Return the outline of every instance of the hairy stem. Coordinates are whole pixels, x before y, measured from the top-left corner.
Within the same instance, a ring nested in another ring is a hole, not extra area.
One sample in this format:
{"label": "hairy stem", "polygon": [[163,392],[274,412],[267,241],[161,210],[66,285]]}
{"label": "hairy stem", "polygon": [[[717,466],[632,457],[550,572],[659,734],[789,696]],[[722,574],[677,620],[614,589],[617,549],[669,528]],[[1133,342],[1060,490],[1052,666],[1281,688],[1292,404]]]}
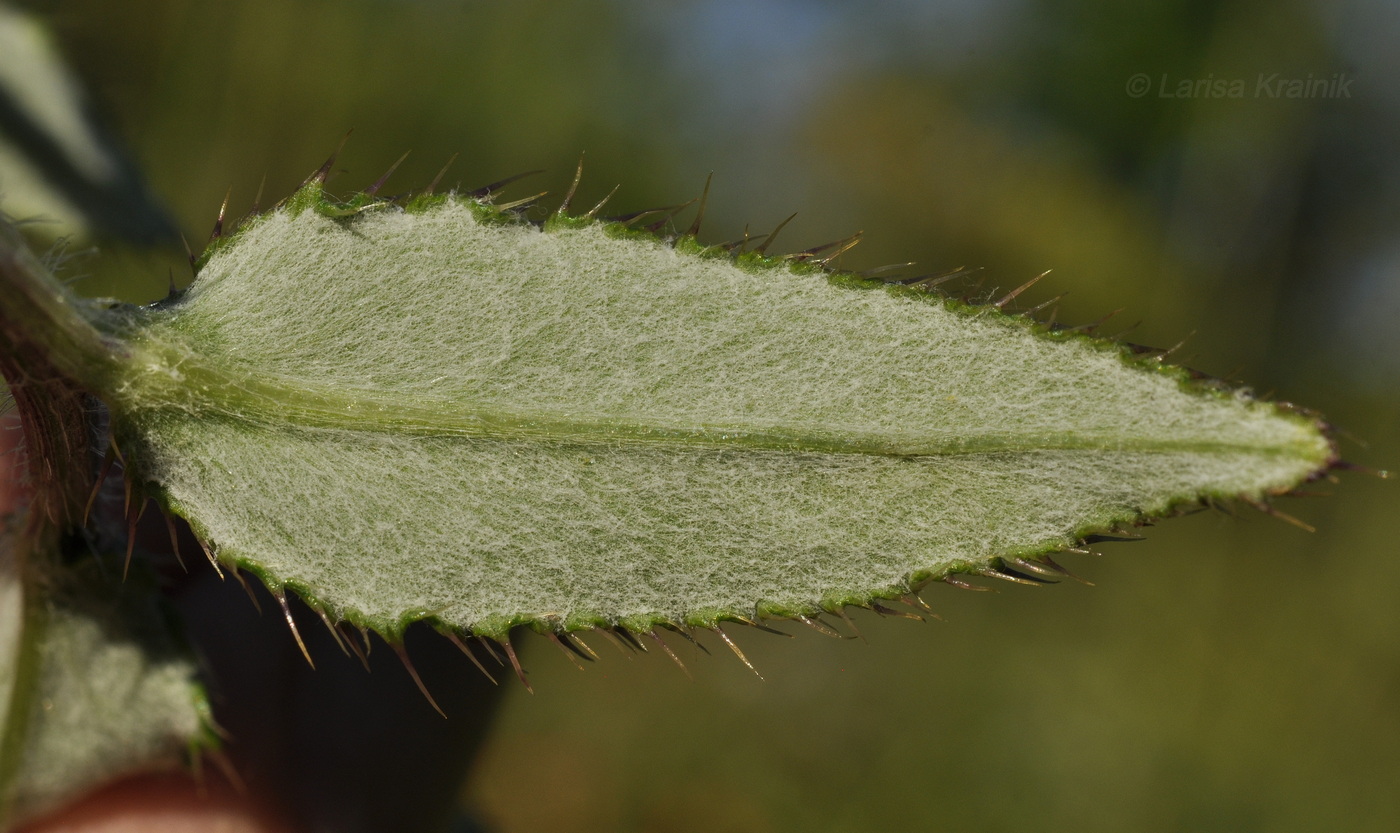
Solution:
{"label": "hairy stem", "polygon": [[[41,674],[43,635],[47,619],[47,609],[36,590],[36,583],[25,575],[26,570],[32,572],[34,550],[45,542],[32,535],[24,535],[0,549],[0,585],[5,588],[6,609],[0,613],[4,623],[0,627],[10,645],[0,646],[0,655],[10,659],[0,681],[7,689],[0,693],[0,740],[0,828],[4,827],[12,817],[13,787],[22,765]],[[51,540],[53,531],[50,527],[43,537]]]}
{"label": "hairy stem", "polygon": [[85,389],[97,389],[117,366],[123,351],[121,344],[98,330],[81,307],[81,302],[56,281],[28,248],[12,226],[0,223],[0,354],[23,359],[19,366],[22,376],[10,379],[12,386],[28,381],[48,381],[44,373],[55,371]]}

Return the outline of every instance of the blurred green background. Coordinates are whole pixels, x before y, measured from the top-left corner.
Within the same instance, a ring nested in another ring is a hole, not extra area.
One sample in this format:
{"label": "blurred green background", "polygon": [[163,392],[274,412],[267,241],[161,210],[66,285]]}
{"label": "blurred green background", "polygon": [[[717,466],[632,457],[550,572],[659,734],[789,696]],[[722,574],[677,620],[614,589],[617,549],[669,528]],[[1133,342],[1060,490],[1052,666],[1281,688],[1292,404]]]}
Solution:
{"label": "blurred green background", "polygon": [[[912,260],[928,271],[984,266],[987,292],[1054,269],[1025,305],[1068,291],[1057,315],[1076,324],[1124,307],[1109,332],[1140,322],[1131,339],[1165,347],[1190,337],[1178,360],[1324,412],[1343,430],[1343,456],[1376,468],[1400,468],[1400,9],[1387,2],[1016,0],[854,3],[759,0],[474,3],[439,0],[236,0],[229,2],[53,0],[19,4],[44,16],[95,100],[193,245],[205,240],[226,190],[234,216],[247,211],[265,179],[264,206],[292,190],[354,128],[329,187],[344,194],[372,183],[404,150],[413,152],[382,193],[423,186],[457,152],[446,182],[472,188],[534,167],[547,169],[502,199],[565,190],[580,152],[587,152],[580,205],[623,183],[611,207],[621,212],[686,200],[715,172],[704,236],[714,242],[768,229],[797,209],[782,242],[792,250],[867,231],[841,264],[853,270]],[[1397,482],[1344,472],[1333,496],[1285,501],[1281,508],[1320,528],[1314,535],[1246,509],[1236,518],[1208,512],[1165,523],[1141,543],[1104,545],[1105,557],[1062,559],[1096,584],[975,594],[934,586],[923,596],[947,621],[924,624],[855,615],[867,642],[831,640],[800,627],[793,641],[749,631],[735,635],[767,681],[758,680],[711,640],[714,658],[683,650],[693,681],[660,655],[626,659],[595,638],[604,660],[581,673],[543,639],[524,640],[535,695],[513,686],[462,799],[499,831],[1062,830],[1066,831],[1400,831],[1400,575]],[[104,258],[80,257],[68,267],[80,291],[149,301],[189,278],[182,252],[141,253],[103,243]],[[1347,81],[1314,98],[1273,97],[1277,80],[1312,78]],[[1195,80],[1242,81],[1241,98],[1172,94]]]}

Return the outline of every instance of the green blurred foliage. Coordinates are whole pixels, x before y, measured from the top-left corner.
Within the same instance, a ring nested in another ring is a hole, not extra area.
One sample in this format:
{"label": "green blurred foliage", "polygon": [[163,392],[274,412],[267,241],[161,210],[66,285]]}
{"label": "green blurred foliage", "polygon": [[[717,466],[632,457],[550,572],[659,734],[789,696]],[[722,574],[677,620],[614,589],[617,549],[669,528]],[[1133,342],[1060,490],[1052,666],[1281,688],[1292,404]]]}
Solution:
{"label": "green blurred foliage", "polygon": [[[457,152],[448,182],[473,187],[540,166],[546,174],[511,188],[511,198],[566,188],[579,152],[588,152],[580,202],[598,199],[620,181],[619,212],[685,200],[715,171],[705,236],[716,241],[767,229],[800,208],[782,243],[795,250],[867,229],[866,242],[843,259],[850,269],[915,259],[927,271],[982,265],[985,294],[1055,268],[1025,305],[1068,291],[1059,320],[1088,321],[1121,306],[1135,341],[1168,346],[1195,332],[1176,358],[1322,410],[1369,448],[1343,438],[1343,455],[1382,469],[1400,464],[1400,389],[1382,329],[1350,348],[1351,314],[1395,296],[1396,274],[1353,285],[1365,252],[1394,247],[1397,194],[1381,161],[1394,148],[1393,79],[1360,75],[1354,100],[1130,98],[1123,85],[1136,72],[1176,80],[1347,72],[1344,14],[1322,5],[1216,0],[1122,4],[1084,0],[937,5],[888,2],[860,12],[830,3],[459,2],[258,0],[222,3],[54,1],[27,4],[49,15],[74,62],[196,247],[207,234],[226,189],[235,215],[249,210],[265,176],[263,206],[290,191],[354,128],[330,186],[348,193],[371,182],[406,149],[414,152],[384,191],[422,186]],[[924,625],[857,615],[867,642],[831,640],[796,626],[797,639],[736,634],[767,681],[758,681],[709,638],[710,658],[673,639],[693,682],[658,654],[628,660],[594,638],[604,659],[580,675],[543,639],[526,640],[536,696],[514,689],[464,797],[502,830],[877,830],[1400,830],[1400,563],[1395,558],[1396,483],[1345,473],[1334,496],[1283,505],[1321,530],[1312,535],[1245,508],[1237,519],[1210,512],[1166,523],[1144,543],[1107,545],[1104,559],[1063,559],[1097,584],[974,594],[936,586],[923,595],[948,621]],[[169,267],[187,281],[182,253],[131,253],[76,263],[85,291],[145,300],[163,294]]]}

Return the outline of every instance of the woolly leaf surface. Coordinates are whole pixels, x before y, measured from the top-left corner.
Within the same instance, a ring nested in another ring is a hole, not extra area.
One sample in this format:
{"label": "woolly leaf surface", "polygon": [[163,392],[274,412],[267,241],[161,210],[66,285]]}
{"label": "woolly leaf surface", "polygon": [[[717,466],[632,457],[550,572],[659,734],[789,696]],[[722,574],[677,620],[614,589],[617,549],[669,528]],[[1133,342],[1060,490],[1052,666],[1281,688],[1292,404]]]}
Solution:
{"label": "woolly leaf surface", "polygon": [[195,661],[180,646],[149,587],[119,586],[115,577],[100,575],[92,562],[72,567],[46,566],[50,574],[42,590],[22,591],[10,550],[0,555],[0,682],[0,824],[15,823],[51,810],[116,778],[136,772],[179,768],[202,747],[214,745],[208,704],[196,679]]}
{"label": "woolly leaf surface", "polygon": [[986,308],[773,260],[712,256],[685,238],[677,246],[604,224],[557,220],[539,228],[453,197],[409,212],[388,205],[341,217],[315,194],[304,192],[218,246],[182,299],[141,312],[122,326],[131,349],[106,394],[134,470],[226,560],[253,569],[275,588],[288,585],[328,612],[391,634],[417,618],[492,636],[522,621],[565,628],[621,623],[630,627],[809,612],[901,593],[921,581],[1067,547],[1083,534],[1210,497],[1262,497],[1288,489],[1330,464],[1332,447],[1313,419],[1188,381],[1185,372],[1134,359],[1116,345],[1067,334]]}

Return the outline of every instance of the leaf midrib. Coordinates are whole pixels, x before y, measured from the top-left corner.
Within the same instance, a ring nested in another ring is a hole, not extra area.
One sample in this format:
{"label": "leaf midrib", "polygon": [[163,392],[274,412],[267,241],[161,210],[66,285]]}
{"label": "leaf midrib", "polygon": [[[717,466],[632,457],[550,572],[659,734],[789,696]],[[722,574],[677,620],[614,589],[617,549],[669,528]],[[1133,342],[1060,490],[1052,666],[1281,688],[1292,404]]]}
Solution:
{"label": "leaf midrib", "polygon": [[778,451],[911,457],[1072,450],[1165,453],[1242,453],[1313,461],[1318,450],[1305,443],[1250,443],[1156,437],[1099,431],[1033,432],[988,431],[931,436],[926,428],[918,437],[840,428],[801,427],[773,424],[699,424],[531,408],[528,412],[496,402],[473,407],[461,401],[354,388],[313,384],[304,379],[274,376],[250,378],[181,351],[136,359],[147,371],[127,380],[120,394],[132,407],[161,402],[158,409],[208,417],[222,417],[274,429],[280,426],[423,437],[446,437],[606,444],[659,444]]}

